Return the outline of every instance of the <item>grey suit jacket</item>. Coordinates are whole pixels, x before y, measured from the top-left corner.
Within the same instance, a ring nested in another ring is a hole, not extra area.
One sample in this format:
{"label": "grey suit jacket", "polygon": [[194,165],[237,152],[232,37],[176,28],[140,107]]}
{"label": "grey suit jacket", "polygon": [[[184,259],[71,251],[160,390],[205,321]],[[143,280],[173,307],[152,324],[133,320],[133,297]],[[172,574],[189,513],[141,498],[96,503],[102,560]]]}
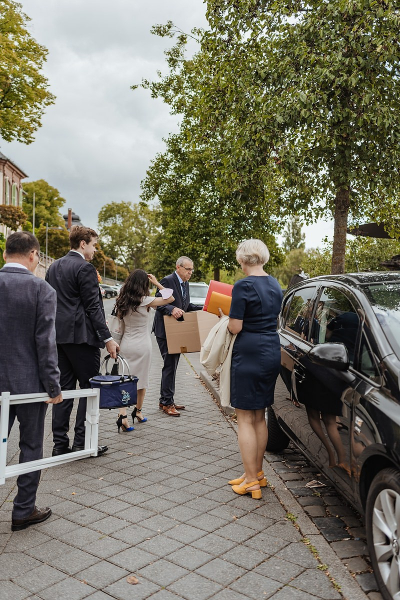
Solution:
{"label": "grey suit jacket", "polygon": [[56,293],[50,285],[24,268],[10,267],[5,266],[0,271],[0,393],[6,391],[17,394],[45,392],[51,397],[55,397],[62,392],[60,388],[55,326],[56,306]]}

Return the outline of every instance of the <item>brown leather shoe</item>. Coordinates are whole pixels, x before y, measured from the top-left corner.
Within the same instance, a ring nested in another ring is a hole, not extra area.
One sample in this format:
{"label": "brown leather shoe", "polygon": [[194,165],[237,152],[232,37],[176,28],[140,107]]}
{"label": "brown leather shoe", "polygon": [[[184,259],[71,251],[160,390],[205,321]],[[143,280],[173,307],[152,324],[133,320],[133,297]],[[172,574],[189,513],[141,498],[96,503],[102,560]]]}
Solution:
{"label": "brown leather shoe", "polygon": [[178,410],[185,410],[185,406],[184,405],[180,405],[174,404],[175,408]]}
{"label": "brown leather shoe", "polygon": [[176,409],[174,405],[166,405],[168,406],[163,405],[163,409],[162,407],[163,412],[170,416],[179,417],[180,415],[180,414]]}
{"label": "brown leather shoe", "polygon": [[47,507],[43,509],[41,509],[35,506],[34,510],[30,516],[22,519],[12,519],[12,525],[11,527],[12,531],[19,531],[25,529],[31,525],[37,524],[42,522],[46,520],[50,517],[52,513],[51,509]]}

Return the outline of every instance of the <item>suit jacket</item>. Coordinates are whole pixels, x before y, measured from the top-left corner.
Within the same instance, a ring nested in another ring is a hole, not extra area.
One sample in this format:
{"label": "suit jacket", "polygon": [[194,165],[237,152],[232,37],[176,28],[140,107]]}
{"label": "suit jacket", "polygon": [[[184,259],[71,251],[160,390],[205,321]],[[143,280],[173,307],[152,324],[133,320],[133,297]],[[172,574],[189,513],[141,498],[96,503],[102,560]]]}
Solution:
{"label": "suit jacket", "polygon": [[68,254],[51,264],[45,278],[56,291],[57,295],[56,331],[58,344],[86,344],[100,348],[104,347],[104,340],[112,337],[106,323],[104,309],[96,271],[93,265],[85,260],[79,253],[70,251]]}
{"label": "suit jacket", "polygon": [[[186,296],[185,301],[183,301],[182,290],[179,280],[175,272],[174,273],[163,278],[160,283],[165,287],[173,289],[174,302],[157,308],[154,319],[152,331],[158,337],[166,339],[166,336],[164,322],[164,315],[170,316],[175,307],[181,308],[185,312],[200,310],[204,307],[190,303],[189,284],[185,281],[186,291]],[[161,294],[157,291],[156,297],[161,296]]]}
{"label": "suit jacket", "polygon": [[56,341],[55,321],[56,313],[56,294],[50,285],[24,268],[10,267],[6,265],[0,271],[0,305],[1,309],[0,336],[2,343],[0,354],[0,393],[8,391],[13,394],[37,393],[45,392],[51,397],[55,397],[61,392]]}

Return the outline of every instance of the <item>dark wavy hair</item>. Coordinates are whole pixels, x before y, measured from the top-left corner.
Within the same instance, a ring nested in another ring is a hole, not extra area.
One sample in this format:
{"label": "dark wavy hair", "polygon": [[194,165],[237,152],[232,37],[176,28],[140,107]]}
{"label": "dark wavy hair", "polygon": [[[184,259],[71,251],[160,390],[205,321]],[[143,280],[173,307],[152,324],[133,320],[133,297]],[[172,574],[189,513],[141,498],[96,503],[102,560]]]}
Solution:
{"label": "dark wavy hair", "polygon": [[137,309],[141,303],[144,296],[149,296],[149,280],[146,271],[139,269],[135,269],[127,278],[121,290],[116,303],[116,313],[121,320],[131,310],[137,313]]}

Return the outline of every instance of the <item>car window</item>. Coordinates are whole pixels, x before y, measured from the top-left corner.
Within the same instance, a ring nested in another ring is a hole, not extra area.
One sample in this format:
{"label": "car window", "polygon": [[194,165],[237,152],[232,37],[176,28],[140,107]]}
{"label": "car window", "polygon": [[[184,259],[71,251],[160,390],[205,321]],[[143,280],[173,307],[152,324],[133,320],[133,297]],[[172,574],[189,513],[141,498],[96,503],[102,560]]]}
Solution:
{"label": "car window", "polygon": [[316,287],[308,287],[295,291],[292,296],[284,327],[294,333],[305,339],[308,339],[310,319],[313,307],[313,300],[315,296]]}
{"label": "car window", "polygon": [[312,326],[312,339],[313,343],[318,344],[329,342],[339,342],[345,345],[349,354],[350,363],[353,364],[359,324],[360,320],[355,308],[352,303],[346,295],[338,289],[328,287],[323,290],[318,302]]}
{"label": "car window", "polygon": [[369,345],[364,332],[363,331],[361,339],[358,370],[364,375],[376,383],[380,383],[381,379],[379,369],[371,348]]}
{"label": "car window", "polygon": [[189,284],[190,294],[192,297],[203,298],[205,299],[207,295],[208,290],[208,286],[205,286],[193,284]]}

